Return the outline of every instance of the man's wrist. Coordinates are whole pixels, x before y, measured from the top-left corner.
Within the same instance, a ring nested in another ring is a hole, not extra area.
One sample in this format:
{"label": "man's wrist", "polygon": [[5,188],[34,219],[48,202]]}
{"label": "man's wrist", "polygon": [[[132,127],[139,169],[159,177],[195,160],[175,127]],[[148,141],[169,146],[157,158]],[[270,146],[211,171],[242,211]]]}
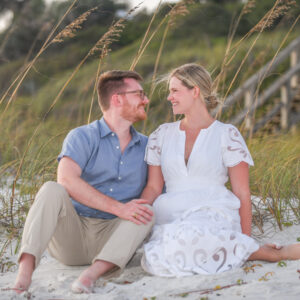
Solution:
{"label": "man's wrist", "polygon": [[123,203],[119,202],[120,201],[115,201],[112,207],[112,211],[111,213],[117,216],[119,216],[121,211],[122,211]]}

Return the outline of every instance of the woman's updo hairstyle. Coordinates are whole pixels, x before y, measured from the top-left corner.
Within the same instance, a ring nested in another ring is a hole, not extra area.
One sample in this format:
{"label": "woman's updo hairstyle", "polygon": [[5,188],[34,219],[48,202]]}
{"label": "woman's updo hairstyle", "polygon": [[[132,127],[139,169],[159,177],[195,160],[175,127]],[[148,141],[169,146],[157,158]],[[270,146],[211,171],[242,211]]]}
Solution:
{"label": "woman's updo hairstyle", "polygon": [[207,70],[203,67],[197,64],[193,63],[188,63],[190,64],[185,64],[175,69],[168,76],[169,82],[172,77],[175,77],[181,81],[183,85],[190,89],[196,86],[199,87],[207,108],[209,110],[213,109],[218,105],[219,101],[216,94],[213,89],[213,85],[211,77]]}

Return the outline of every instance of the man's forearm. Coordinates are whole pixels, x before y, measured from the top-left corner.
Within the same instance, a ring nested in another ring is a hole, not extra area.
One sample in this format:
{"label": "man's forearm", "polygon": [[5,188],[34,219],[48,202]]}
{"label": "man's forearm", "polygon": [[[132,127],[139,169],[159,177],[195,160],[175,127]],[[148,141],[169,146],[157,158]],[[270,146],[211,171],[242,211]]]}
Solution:
{"label": "man's forearm", "polygon": [[100,192],[90,185],[85,181],[79,177],[75,177],[67,178],[62,177],[62,178],[58,177],[58,182],[65,187],[69,195],[74,199],[80,203],[89,207],[116,215],[118,215],[121,208],[122,204],[116,200]]}

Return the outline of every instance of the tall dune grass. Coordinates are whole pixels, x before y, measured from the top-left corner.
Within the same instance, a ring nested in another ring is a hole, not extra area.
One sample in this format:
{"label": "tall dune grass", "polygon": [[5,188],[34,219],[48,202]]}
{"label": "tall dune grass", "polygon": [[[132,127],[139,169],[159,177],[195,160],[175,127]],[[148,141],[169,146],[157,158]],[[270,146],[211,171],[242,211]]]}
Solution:
{"label": "tall dune grass", "polygon": [[265,136],[252,139],[249,144],[250,152],[252,153],[255,163],[255,167],[251,168],[250,173],[251,193],[261,199],[255,205],[257,224],[262,224],[266,220],[271,221],[281,229],[285,226],[288,226],[300,220],[300,181],[300,129],[295,133],[282,134],[271,136]]}
{"label": "tall dune grass", "polygon": [[[11,81],[11,85],[0,100],[0,124],[6,143],[0,142],[1,160],[5,162],[0,167],[1,187],[8,186],[7,194],[0,196],[0,215],[1,225],[5,230],[7,238],[0,248],[0,266],[4,251],[14,237],[20,238],[20,230],[23,226],[26,215],[37,191],[43,182],[55,179],[57,163],[56,158],[64,137],[70,128],[75,127],[99,117],[101,113],[95,100],[96,85],[98,76],[108,65],[112,68],[122,68],[141,70],[146,76],[146,84],[151,100],[148,113],[149,119],[145,124],[137,124],[137,128],[148,134],[164,121],[172,121],[172,115],[165,99],[165,88],[154,88],[153,82],[159,75],[173,67],[191,60],[208,64],[217,79],[216,84],[225,95],[240,83],[239,75],[247,73],[246,66],[247,60],[256,47],[265,50],[265,42],[267,37],[264,32],[276,15],[285,11],[278,8],[281,2],[277,0],[272,8],[246,36],[236,41],[233,36],[241,18],[253,6],[246,5],[234,26],[227,42],[221,41],[213,49],[206,49],[203,41],[191,43],[199,43],[199,53],[192,53],[192,49],[178,50],[174,55],[170,49],[176,48],[176,41],[168,40],[169,31],[176,30],[176,19],[185,17],[194,1],[183,1],[177,4],[154,27],[154,20],[158,11],[154,13],[142,41],[112,54],[110,47],[114,40],[118,39],[126,25],[126,19],[121,19],[112,24],[108,31],[101,37],[74,69],[66,73],[50,85],[41,88],[38,94],[39,105],[33,104],[34,100],[18,95],[19,90],[27,77],[34,71],[34,65],[52,43],[61,42],[67,37],[74,35],[82,23],[92,11],[88,11],[56,35],[58,27],[62,20],[54,27],[42,48],[30,63],[29,61]],[[281,229],[287,224],[300,219],[300,204],[299,177],[300,171],[299,144],[300,130],[295,134],[255,137],[248,142],[255,161],[255,168],[251,168],[251,191],[261,199],[254,205],[256,225],[260,228],[264,221],[271,220]],[[277,55],[275,50],[264,52],[250,63],[253,68],[253,72],[272,56]],[[280,39],[278,44],[282,47],[283,41],[297,35],[293,32],[284,32],[280,35],[268,34]],[[74,99],[70,108],[70,102],[63,103],[63,97],[69,98],[68,93],[73,96],[79,93]],[[75,0],[66,12],[65,17],[76,2]],[[132,58],[132,48],[135,48],[136,55]],[[129,61],[120,65],[124,57]],[[97,60],[91,61],[91,57],[97,57]],[[104,60],[110,58],[110,65]],[[158,48],[152,45],[158,43]],[[226,119],[226,115],[221,117]]]}

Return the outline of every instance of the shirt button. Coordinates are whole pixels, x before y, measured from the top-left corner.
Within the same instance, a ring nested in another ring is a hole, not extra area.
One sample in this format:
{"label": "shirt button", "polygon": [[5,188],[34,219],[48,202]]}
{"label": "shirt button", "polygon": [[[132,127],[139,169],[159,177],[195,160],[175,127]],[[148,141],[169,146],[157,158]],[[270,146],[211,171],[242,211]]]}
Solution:
{"label": "shirt button", "polygon": [[123,165],[123,161],[121,161],[120,164]]}
{"label": "shirt button", "polygon": [[116,145],[116,149],[119,149],[121,147],[117,146]]}
{"label": "shirt button", "polygon": [[113,133],[110,135],[115,136],[115,134]]}
{"label": "shirt button", "polygon": [[118,180],[121,180],[123,178],[120,176],[119,175]]}
{"label": "shirt button", "polygon": [[114,191],[113,190],[113,188],[110,188],[110,192]]}

